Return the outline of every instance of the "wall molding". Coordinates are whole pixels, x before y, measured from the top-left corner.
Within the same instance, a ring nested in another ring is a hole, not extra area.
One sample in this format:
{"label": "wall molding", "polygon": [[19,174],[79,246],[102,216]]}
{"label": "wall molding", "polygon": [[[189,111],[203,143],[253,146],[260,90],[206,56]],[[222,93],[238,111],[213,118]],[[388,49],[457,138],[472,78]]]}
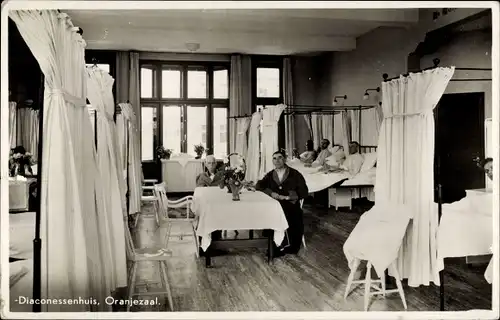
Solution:
{"label": "wall molding", "polygon": [[184,61],[207,62],[231,62],[231,55],[225,54],[211,54],[189,53],[181,53],[159,52],[148,52],[141,51],[139,54],[139,60],[148,60],[171,61]]}

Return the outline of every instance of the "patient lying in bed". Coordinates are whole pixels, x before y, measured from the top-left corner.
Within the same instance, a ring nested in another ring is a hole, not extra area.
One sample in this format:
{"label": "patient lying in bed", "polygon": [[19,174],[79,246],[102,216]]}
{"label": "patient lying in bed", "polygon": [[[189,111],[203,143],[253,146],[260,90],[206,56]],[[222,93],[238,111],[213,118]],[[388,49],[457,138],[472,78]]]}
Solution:
{"label": "patient lying in bed", "polygon": [[332,156],[327,159],[321,169],[324,173],[335,172],[347,172],[353,176],[359,173],[363,164],[364,160],[363,156],[359,152],[359,144],[354,141],[349,144],[349,154],[344,161],[339,161],[338,156],[336,158],[335,156],[338,152],[338,151]]}

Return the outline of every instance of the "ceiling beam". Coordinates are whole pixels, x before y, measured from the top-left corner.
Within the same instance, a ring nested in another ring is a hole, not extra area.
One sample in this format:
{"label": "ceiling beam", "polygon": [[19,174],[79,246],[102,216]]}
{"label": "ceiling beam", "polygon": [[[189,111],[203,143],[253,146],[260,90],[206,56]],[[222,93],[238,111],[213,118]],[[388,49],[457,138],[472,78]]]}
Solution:
{"label": "ceiling beam", "polygon": [[269,33],[248,33],[242,32],[218,33],[202,30],[197,32],[176,30],[171,31],[159,29],[138,30],[132,28],[127,30],[110,28],[106,36],[100,28],[85,28],[85,37],[88,49],[131,50],[175,52],[187,52],[186,43],[200,43],[200,48],[197,53],[231,53],[235,52],[259,54],[288,54],[323,51],[348,51],[356,49],[356,39],[352,37],[326,36],[321,35],[315,36],[302,36],[294,34],[290,34],[277,36]]}

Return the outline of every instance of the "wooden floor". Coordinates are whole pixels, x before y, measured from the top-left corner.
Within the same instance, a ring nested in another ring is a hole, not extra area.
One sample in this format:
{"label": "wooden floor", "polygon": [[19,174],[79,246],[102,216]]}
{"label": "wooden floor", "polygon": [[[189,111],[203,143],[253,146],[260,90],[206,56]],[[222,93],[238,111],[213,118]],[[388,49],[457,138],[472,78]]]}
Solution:
{"label": "wooden floor", "polygon": [[[253,249],[235,252],[212,259],[213,268],[205,269],[204,258],[196,259],[192,237],[186,237],[181,241],[172,237],[169,247],[174,253],[168,264],[168,275],[172,289],[175,311],[359,311],[363,310],[363,288],[357,287],[345,301],[343,297],[349,271],[342,247],[349,234],[359,219],[360,212],[337,212],[333,209],[326,210],[305,204],[304,208],[305,230],[307,249],[300,252],[298,256],[287,256],[276,259],[271,266],[267,264],[265,250]],[[491,287],[483,277],[486,265],[473,268],[468,267],[462,258],[457,261],[446,262],[445,282],[447,311],[454,311],[476,309],[491,309]],[[164,246],[165,226],[157,228],[155,218],[148,215],[152,208],[144,208],[142,216],[133,232],[136,247]],[[434,286],[410,288],[403,282],[409,311],[439,311],[439,288]],[[382,297],[373,297],[369,311],[400,311],[405,310],[397,293]],[[139,281],[159,281],[159,271],[147,262],[138,269]],[[160,307],[137,307],[131,311],[168,311],[166,304]],[[156,286],[152,283],[140,290],[152,291]],[[238,237],[246,237],[248,233],[240,231]],[[228,237],[235,237],[234,232],[228,232]]]}

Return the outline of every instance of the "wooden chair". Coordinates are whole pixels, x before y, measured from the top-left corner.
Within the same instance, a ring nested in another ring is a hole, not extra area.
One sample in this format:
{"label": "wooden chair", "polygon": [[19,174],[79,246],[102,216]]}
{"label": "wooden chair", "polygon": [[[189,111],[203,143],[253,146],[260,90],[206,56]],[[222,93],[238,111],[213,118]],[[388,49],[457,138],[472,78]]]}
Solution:
{"label": "wooden chair", "polygon": [[[303,234],[302,239],[302,244],[304,248],[305,251],[307,248],[305,240],[305,236]],[[287,238],[288,243],[290,243],[289,238],[287,231],[286,229],[285,231],[285,235]],[[304,199],[301,199],[300,201],[300,205],[301,209],[302,209],[304,201]]]}
{"label": "wooden chair", "polygon": [[[371,279],[371,275],[372,263],[369,261],[367,261],[367,269],[365,279],[358,280],[354,280],[354,276],[362,260],[360,259],[356,259],[350,273],[348,277],[346,290],[344,296],[345,300],[349,294],[352,284],[364,284],[364,310],[367,311],[368,309],[370,298],[372,296],[381,294],[385,297],[387,293],[398,292],[402,301],[403,305],[406,311],[407,307],[404,292],[397,268],[395,261],[389,266],[389,270],[392,271],[396,281],[397,289],[386,290],[386,281],[384,272],[379,277],[379,279]],[[380,283],[380,287],[373,284]],[[372,288],[376,291],[371,291]]]}
{"label": "wooden chair", "polygon": [[[130,267],[128,271],[128,299],[131,299],[135,296],[167,295],[169,306],[171,311],[174,311],[174,308],[171,291],[167,273],[167,259],[172,256],[170,252],[162,248],[146,248],[136,249],[127,224],[125,224],[126,249],[127,259],[130,263]],[[140,293],[135,291],[137,284],[137,267],[139,263],[144,261],[151,262],[156,262],[160,271],[160,278],[165,291]],[[127,303],[127,311],[130,311],[131,305]]]}
{"label": "wooden chair", "polygon": [[[167,221],[168,224],[165,239],[165,245],[168,249],[168,242],[172,236],[178,236],[181,240],[185,236],[192,236],[194,239],[194,243],[196,248],[195,252],[197,259],[199,256],[199,248],[198,237],[196,234],[196,225],[198,221],[197,217],[193,213],[191,216],[191,209],[193,200],[193,196],[187,196],[177,200],[172,201],[168,199],[164,183],[162,183],[154,186],[159,205],[159,215],[161,215],[162,219]],[[168,214],[169,208],[183,208],[186,207],[186,213],[185,217],[175,218],[171,218]],[[171,233],[171,229],[174,224],[182,226],[188,225],[191,228],[190,233],[184,233],[173,235]]]}

